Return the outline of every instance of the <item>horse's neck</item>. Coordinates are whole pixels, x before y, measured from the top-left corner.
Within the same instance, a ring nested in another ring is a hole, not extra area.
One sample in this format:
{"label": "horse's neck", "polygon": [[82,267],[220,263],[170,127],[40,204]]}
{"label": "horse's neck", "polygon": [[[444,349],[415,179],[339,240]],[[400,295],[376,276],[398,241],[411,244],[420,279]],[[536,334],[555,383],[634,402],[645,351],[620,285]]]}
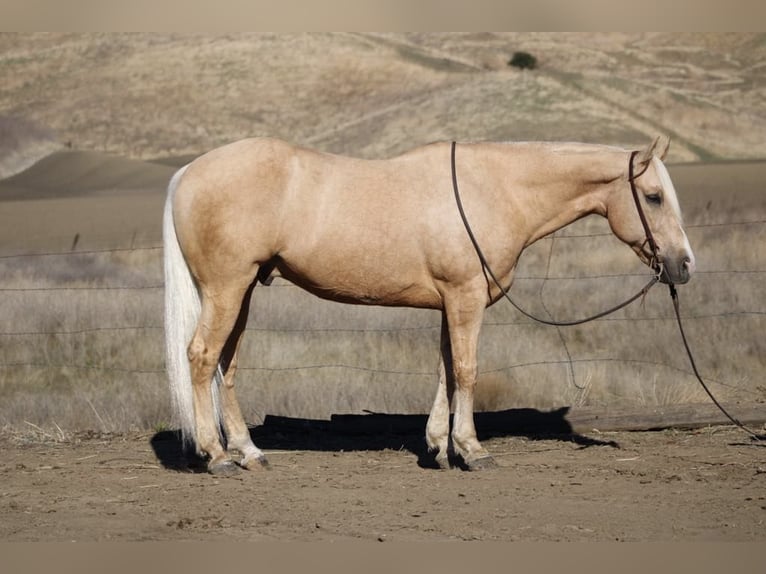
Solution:
{"label": "horse's neck", "polygon": [[624,169],[622,165],[623,152],[595,146],[551,146],[541,146],[540,154],[535,154],[537,159],[527,168],[535,172],[526,176],[528,191],[536,197],[527,213],[528,234],[527,245],[587,215],[595,213],[605,215],[608,196]]}

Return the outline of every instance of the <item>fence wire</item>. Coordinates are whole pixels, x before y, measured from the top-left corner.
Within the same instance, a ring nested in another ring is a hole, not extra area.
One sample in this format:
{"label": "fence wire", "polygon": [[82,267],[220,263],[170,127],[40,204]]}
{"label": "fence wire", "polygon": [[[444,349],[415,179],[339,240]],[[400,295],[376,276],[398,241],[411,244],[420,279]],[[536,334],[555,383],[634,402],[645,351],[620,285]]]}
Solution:
{"label": "fence wire", "polygon": [[[55,327],[46,326],[17,328],[5,319],[0,327],[0,372],[32,370],[46,372],[55,377],[66,371],[161,377],[165,374],[161,356],[163,332],[160,313],[150,313],[154,319],[111,324],[106,313],[98,318],[105,324],[82,324],[72,300],[80,294],[87,300],[103,293],[113,299],[124,292],[144,293],[155,309],[161,308],[162,283],[154,281],[137,285],[133,280],[103,285],[60,284],[0,285],[0,290],[4,295],[0,304],[3,317],[8,317],[13,306],[27,306],[38,309],[40,323],[45,323],[46,306],[35,302],[42,296],[62,301],[65,308],[56,310]],[[308,325],[264,327],[249,323],[246,331],[263,336],[318,338],[343,335],[352,340],[365,336],[396,337],[420,335],[438,339],[439,328],[438,320],[428,324],[395,326],[366,325],[360,326],[320,327]],[[393,377],[435,378],[435,369],[397,368],[338,360],[337,356],[325,363],[316,361],[257,364],[257,357],[239,367],[240,371],[259,374],[270,373],[288,374],[298,371],[351,371]],[[481,376],[537,367],[565,366],[573,372],[573,365],[611,364],[616,365],[639,365],[665,369],[688,375],[692,371],[666,361],[628,357],[602,356],[594,357],[572,356],[563,338],[567,357],[547,360],[531,360],[527,358],[487,367],[480,371]],[[131,366],[121,365],[117,353],[106,351],[101,355],[87,351],[97,342],[79,343],[74,340],[101,336],[122,338],[126,346],[139,339],[148,339],[155,351],[152,363],[144,359]],[[1,262],[27,261],[35,268],[44,268],[50,261],[79,256],[96,256],[142,252],[161,252],[162,245],[148,247],[86,250],[65,252],[19,253],[0,255]],[[570,281],[588,282],[645,277],[642,273],[611,273],[551,275],[550,260],[554,249],[551,244],[546,274],[517,275],[515,282],[542,282],[537,292],[542,303],[542,284]],[[723,321],[730,325],[764,317],[766,310],[756,307],[717,311],[696,307],[684,310],[684,320],[706,322]],[[766,269],[704,269],[698,275],[724,280],[747,278],[762,282]],[[619,325],[638,325],[652,323],[673,323],[673,316],[660,314],[635,316],[620,314],[603,318],[597,322]],[[729,227],[764,226],[766,219],[712,223],[686,225],[688,229],[714,229]],[[530,320],[519,315],[509,318],[487,318],[485,328],[530,327]],[[555,243],[609,236],[608,232],[571,234],[565,232],[555,235]],[[299,290],[281,279],[267,288]],[[731,388],[743,386],[713,379],[715,383]],[[744,343],[755,349],[760,353],[760,346]],[[72,312],[67,314],[67,303],[72,305]],[[745,393],[759,394],[747,387]]]}

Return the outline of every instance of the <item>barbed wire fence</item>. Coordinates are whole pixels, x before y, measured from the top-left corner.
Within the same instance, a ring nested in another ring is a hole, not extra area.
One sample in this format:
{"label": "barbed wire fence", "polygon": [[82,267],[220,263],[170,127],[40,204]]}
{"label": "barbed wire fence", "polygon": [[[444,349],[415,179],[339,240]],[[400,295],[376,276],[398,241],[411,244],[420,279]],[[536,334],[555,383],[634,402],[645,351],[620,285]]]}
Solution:
{"label": "barbed wire fence", "polygon": [[[4,278],[0,283],[0,395],[0,426],[21,424],[95,427],[105,431],[171,425],[164,380],[161,244],[142,247],[89,249],[62,252],[0,254]],[[239,392],[248,422],[258,423],[267,413],[321,419],[337,412],[427,412],[435,389],[440,314],[430,311],[349,306],[321,301],[287,282],[278,279],[270,286],[256,289],[240,361]],[[480,380],[477,409],[492,410],[522,406],[542,408],[555,405],[659,404],[702,401],[681,352],[669,304],[659,286],[640,304],[586,326],[558,330],[533,323],[500,302],[485,315],[480,352]],[[763,290],[766,268],[763,238],[766,219],[687,225],[687,232],[697,234],[700,268],[695,279],[681,290],[682,312],[698,350],[700,367],[725,399],[745,402],[766,400],[762,376],[766,345],[762,334],[766,326]],[[610,232],[564,232],[553,235],[530,269],[519,269],[512,292],[522,305],[560,319],[571,318],[573,298],[581,309],[604,307],[647,279],[643,268],[604,273],[564,270],[552,275],[551,258],[572,249],[571,242],[604,239]],[[726,256],[718,269],[703,264],[704,253],[720,230],[738,230],[738,246],[751,252],[746,266],[734,266]],[[87,276],[78,275],[77,269],[86,257],[91,262]]]}

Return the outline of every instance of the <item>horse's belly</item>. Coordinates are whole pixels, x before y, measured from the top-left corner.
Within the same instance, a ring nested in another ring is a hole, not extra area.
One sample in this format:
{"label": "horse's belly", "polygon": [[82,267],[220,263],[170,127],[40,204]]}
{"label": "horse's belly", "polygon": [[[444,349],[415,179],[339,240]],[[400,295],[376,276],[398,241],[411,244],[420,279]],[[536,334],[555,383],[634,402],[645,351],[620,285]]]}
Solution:
{"label": "horse's belly", "polygon": [[381,275],[380,270],[367,270],[363,267],[344,266],[341,270],[338,266],[323,266],[317,269],[310,269],[281,262],[278,266],[280,274],[289,281],[314,294],[323,298],[340,302],[359,304],[390,306],[403,306],[427,308],[441,308],[441,297],[429,280],[396,275],[396,270]]}

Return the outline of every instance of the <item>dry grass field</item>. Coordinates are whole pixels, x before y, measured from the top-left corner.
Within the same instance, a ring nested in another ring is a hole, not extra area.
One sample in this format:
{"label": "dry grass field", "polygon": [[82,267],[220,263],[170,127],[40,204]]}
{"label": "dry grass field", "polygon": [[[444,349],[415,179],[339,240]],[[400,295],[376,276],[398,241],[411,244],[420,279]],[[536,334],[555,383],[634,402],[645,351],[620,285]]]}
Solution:
{"label": "dry grass field", "polygon": [[[358,541],[515,540],[615,541],[764,541],[763,447],[733,429],[707,425],[720,421],[690,373],[664,287],[656,287],[644,300],[603,321],[561,330],[532,324],[503,302],[488,311],[481,339],[477,429],[500,464],[495,472],[471,475],[431,470],[422,431],[436,383],[438,316],[428,311],[347,306],[320,301],[279,279],[255,292],[238,379],[243,409],[257,444],[267,451],[273,470],[221,481],[202,474],[195,461],[184,459],[170,416],[163,362],[161,213],[165,187],[176,166],[213,147],[246,136],[271,135],[323,150],[366,157],[386,157],[434,140],[573,140],[636,147],[662,132],[672,136],[669,170],[678,190],[699,270],[693,281],[680,289],[683,316],[701,371],[720,400],[758,429],[764,421],[766,222],[766,34],[273,34],[0,34],[0,446],[5,454],[0,466],[0,539],[7,541],[242,540]],[[568,318],[608,307],[644,285],[649,273],[599,218],[588,218],[533,245],[523,256],[512,295],[536,313]],[[506,64],[517,50],[534,54],[538,67],[522,71]],[[679,427],[659,432],[619,432],[671,425]]]}
{"label": "dry grass field", "polygon": [[[33,250],[55,255],[1,256],[3,329],[0,413],[4,426],[121,431],[170,426],[162,357],[162,278],[159,219],[163,191],[150,191],[84,193],[78,197],[3,201],[1,237],[12,253]],[[257,288],[244,347],[239,387],[248,421],[258,424],[266,414],[325,419],[336,413],[420,413],[428,411],[434,388],[439,315],[430,311],[347,306],[319,300],[278,279],[269,287]],[[663,287],[656,287],[645,300],[608,319],[579,327],[559,330],[530,323],[508,305],[498,302],[487,314],[481,342],[481,379],[476,407],[487,412],[522,407],[548,409],[566,405],[634,410],[708,401],[692,377],[672,317],[671,305]],[[763,328],[764,213],[760,190],[766,164],[675,165],[671,171],[682,194],[690,237],[699,261],[699,276],[681,290],[683,309],[701,367],[720,399],[745,406],[762,403],[766,396],[761,376],[766,348],[759,334]],[[537,313],[568,319],[601,309],[632,293],[646,281],[647,271],[610,233],[603,219],[587,219],[530,248],[523,258],[514,290],[515,298]],[[0,185],[0,194],[22,181],[39,181],[37,167]],[[723,198],[714,192],[736,179],[739,185]]]}
{"label": "dry grass field", "polygon": [[[370,157],[389,156],[423,143],[443,139],[482,139],[505,140],[546,139],[637,145],[659,130],[674,136],[671,161],[746,158],[764,158],[766,122],[763,103],[766,43],[762,34],[571,34],[549,33],[425,34],[337,34],[238,34],[230,36],[133,34],[0,34],[0,114],[32,121],[56,133],[61,144],[139,159],[193,155],[241,137],[265,134],[330,151]],[[538,59],[537,69],[527,72],[506,65],[515,51],[528,51]]]}
{"label": "dry grass field", "polygon": [[[764,169],[766,121],[763,103],[766,42],[759,35],[641,34],[328,34],[215,36],[123,34],[1,34],[0,39],[0,156],[6,178],[0,184],[0,263],[4,293],[0,425],[112,431],[169,426],[162,368],[160,217],[165,185],[176,165],[212,147],[244,136],[270,134],[329,151],[381,158],[436,139],[564,139],[640,146],[658,131],[674,137],[669,161],[699,261],[700,274],[681,294],[702,366],[724,400],[748,404],[766,398],[760,378],[764,353],[762,292],[764,264]],[[256,424],[268,413],[322,419],[338,412],[425,412],[433,391],[438,317],[425,311],[348,307],[317,300],[279,281],[256,293],[241,377],[248,420]],[[497,304],[488,315],[482,339],[479,408],[487,410],[568,405],[637,408],[706,401],[681,354],[666,295],[657,288],[644,303],[610,320],[563,331],[530,324],[506,305]],[[647,271],[609,232],[604,221],[589,219],[538,243],[525,254],[514,291],[527,307],[569,318],[574,300],[593,311],[625,296],[643,282]],[[521,71],[506,64],[517,49],[535,54],[537,69]],[[61,256],[19,256],[36,253],[68,253]]]}

